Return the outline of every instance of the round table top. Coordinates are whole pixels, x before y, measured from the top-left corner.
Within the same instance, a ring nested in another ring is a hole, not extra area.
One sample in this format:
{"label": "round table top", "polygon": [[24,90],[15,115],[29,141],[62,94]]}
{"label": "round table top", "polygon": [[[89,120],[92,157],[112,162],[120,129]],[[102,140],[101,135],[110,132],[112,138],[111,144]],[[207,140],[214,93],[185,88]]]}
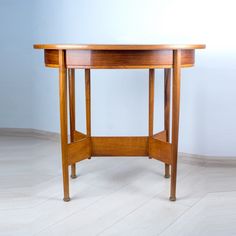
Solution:
{"label": "round table top", "polygon": [[145,44],[95,44],[35,44],[34,47],[36,49],[46,49],[67,50],[117,50],[169,50],[188,49],[204,49],[206,45],[202,44]]}

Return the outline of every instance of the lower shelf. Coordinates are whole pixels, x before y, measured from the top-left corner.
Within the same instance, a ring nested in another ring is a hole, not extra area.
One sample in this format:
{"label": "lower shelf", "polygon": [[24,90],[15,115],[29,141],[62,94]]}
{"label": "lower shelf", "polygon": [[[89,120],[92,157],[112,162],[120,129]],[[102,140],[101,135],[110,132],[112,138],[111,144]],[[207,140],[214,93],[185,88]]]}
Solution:
{"label": "lower shelf", "polygon": [[161,132],[151,137],[146,136],[116,137],[89,137],[84,134],[77,132],[75,134],[74,142],[68,144],[68,165],[72,164],[88,158],[92,156],[149,156],[153,158],[161,161],[167,164],[172,164],[172,145],[166,141],[166,131]]}
{"label": "lower shelf", "polygon": [[92,156],[148,156],[148,137],[93,137],[91,138],[92,148]]}
{"label": "lower shelf", "polygon": [[149,156],[153,158],[163,162],[167,164],[172,164],[172,144],[167,142],[166,139],[166,131],[163,131],[149,138]]}
{"label": "lower shelf", "polygon": [[68,164],[72,164],[83,160],[88,158],[91,157],[91,143],[90,138],[86,137],[78,141],[68,144]]}

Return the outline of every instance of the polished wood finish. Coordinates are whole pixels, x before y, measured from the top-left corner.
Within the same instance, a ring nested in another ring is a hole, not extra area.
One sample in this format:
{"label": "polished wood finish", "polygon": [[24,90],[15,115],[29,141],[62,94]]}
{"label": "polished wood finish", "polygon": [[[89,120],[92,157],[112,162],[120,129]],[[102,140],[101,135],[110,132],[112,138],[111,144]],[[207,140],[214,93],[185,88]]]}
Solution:
{"label": "polished wood finish", "polygon": [[150,69],[149,72],[149,136],[150,138],[153,134],[153,127],[154,111],[154,91],[155,75],[155,71],[154,69]]}
{"label": "polished wood finish", "polygon": [[[90,80],[90,69],[85,69],[85,89],[86,105],[86,134],[89,138],[90,140],[91,134],[91,94],[90,89],[91,91]],[[90,142],[90,151],[92,147],[91,144],[91,140]],[[91,156],[88,158],[91,159]]]}
{"label": "polished wood finish", "polygon": [[91,138],[92,146],[92,156],[147,156],[148,154],[148,137],[93,137]]}
{"label": "polished wood finish", "polygon": [[[164,71],[164,126],[166,133],[166,141],[169,142],[170,142],[170,131],[169,133],[170,125],[170,89],[171,83],[170,85],[171,75],[171,69],[167,68],[165,68]],[[165,164],[165,178],[169,178],[170,176],[170,168],[169,164]]]}
{"label": "polished wood finish", "polygon": [[[149,109],[148,116],[149,114],[148,131],[149,137],[150,139],[153,135],[153,129],[154,113],[154,91],[155,75],[155,70],[153,69],[149,69]],[[153,157],[149,156],[150,159]]]}
{"label": "polished wood finish", "polygon": [[162,131],[157,133],[152,136],[152,138],[156,139],[160,141],[166,142],[167,140],[167,134],[166,130],[164,130]]}
{"label": "polished wood finish", "polygon": [[[75,123],[75,70],[73,69],[68,69],[69,88],[69,98],[70,116],[70,136],[71,142],[74,142]],[[76,165],[75,163],[71,165],[71,178],[76,178]]]}
{"label": "polished wood finish", "polygon": [[52,49],[48,50],[44,50],[44,62],[46,66],[51,67],[59,67],[59,51],[54,49],[55,50],[51,50]]}
{"label": "polished wood finish", "polygon": [[78,131],[74,131],[73,133],[73,137],[75,142],[85,138],[87,137],[87,135]]}
{"label": "polished wood finish", "polygon": [[[144,51],[138,50],[126,50],[128,51],[120,50],[68,50],[66,55],[67,57],[67,67],[72,68],[91,68],[95,69],[104,68],[144,68],[148,67],[157,68],[161,68],[169,66],[172,66],[173,54],[171,50],[160,50],[152,51],[148,50]],[[183,50],[182,57],[183,66],[192,66],[194,63],[194,50]]]}
{"label": "polished wood finish", "polygon": [[57,49],[72,50],[70,49],[76,50],[74,49],[83,50],[149,50],[153,51],[154,50],[164,50],[189,49],[204,49],[206,45],[202,44],[150,44],[146,45],[142,44],[133,44],[129,45],[123,44],[117,45],[119,44],[67,44],[35,44],[34,47],[36,49],[54,49],[59,50]]}
{"label": "polished wood finish", "polygon": [[90,86],[90,71],[91,70],[87,69],[85,71],[85,88],[86,92],[85,90],[86,100],[86,128],[87,136],[90,137],[91,135],[91,103],[90,99],[91,101]]}
{"label": "polished wood finish", "polygon": [[77,162],[81,161],[90,157],[91,157],[91,151],[90,144],[91,146],[90,138],[87,137],[85,138],[72,143],[68,144],[68,163],[71,165]]}
{"label": "polished wood finish", "polygon": [[178,146],[178,141],[179,121],[179,115],[180,95],[180,80],[181,60],[181,50],[174,50],[173,53],[173,59],[174,57],[173,64],[173,76],[172,97],[172,147],[172,155],[171,176],[171,187],[170,200],[175,202],[176,198],[176,187],[177,167]]}
{"label": "polished wood finish", "polygon": [[65,51],[60,49],[59,54],[59,65],[60,63],[59,72],[59,85],[60,105],[60,119],[61,135],[61,139],[62,159],[63,181],[64,191],[64,201],[68,201],[70,200],[69,193],[69,183],[68,162],[68,140],[67,136],[68,132],[67,121],[67,74],[65,60]]}
{"label": "polished wood finish", "polygon": [[[66,62],[68,68],[84,68],[99,69],[103,69],[142,68],[172,68],[173,56],[172,50],[126,50],[128,51],[120,50],[66,50]],[[58,54],[57,50],[46,49],[45,52],[45,62],[46,66],[53,67],[58,67]],[[194,62],[194,49],[182,49],[182,67],[188,67],[193,66]]]}
{"label": "polished wood finish", "polygon": [[[170,177],[169,168],[171,165],[171,183],[170,200],[175,201],[176,197],[177,156],[178,152],[179,102],[180,104],[180,73],[181,67],[193,66],[195,58],[195,49],[205,48],[205,45],[61,45],[49,45],[35,45],[33,48],[44,49],[44,57],[46,66],[59,68],[60,106],[61,139],[64,194],[64,200],[69,202],[69,187],[68,166],[72,165],[72,177],[75,176],[75,163],[94,156],[147,156],[156,159],[165,163],[165,177]],[[148,136],[124,137],[93,137],[91,133],[91,86],[90,82],[91,72],[92,68],[105,68],[109,69],[113,68],[117,69],[124,68],[142,68],[149,69],[149,103]],[[75,122],[75,68],[81,68],[85,69],[86,124],[86,134],[76,131]],[[156,134],[153,133],[154,107],[154,90],[155,68],[164,68],[164,130]],[[67,68],[69,77],[70,143],[68,143],[67,110]],[[172,121],[170,130],[170,108],[171,86],[172,88]],[[171,73],[173,78],[171,84]],[[173,68],[173,73],[170,72]],[[170,132],[172,138],[170,139]]]}
{"label": "polished wood finish", "polygon": [[171,159],[172,153],[172,145],[166,141],[166,131],[163,131],[155,135],[149,139],[149,156],[152,158],[156,159],[165,163],[169,165],[170,164],[172,164],[172,157]]}

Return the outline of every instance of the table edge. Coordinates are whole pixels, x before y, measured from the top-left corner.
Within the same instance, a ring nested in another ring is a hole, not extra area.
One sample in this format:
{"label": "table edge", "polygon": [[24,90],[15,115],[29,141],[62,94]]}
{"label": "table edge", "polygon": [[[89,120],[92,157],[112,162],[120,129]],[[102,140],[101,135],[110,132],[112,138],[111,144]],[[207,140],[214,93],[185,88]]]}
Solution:
{"label": "table edge", "polygon": [[146,44],[148,45],[140,44],[90,44],[35,44],[33,45],[34,49],[47,49],[68,50],[169,50],[188,49],[202,49],[206,48],[206,44]]}

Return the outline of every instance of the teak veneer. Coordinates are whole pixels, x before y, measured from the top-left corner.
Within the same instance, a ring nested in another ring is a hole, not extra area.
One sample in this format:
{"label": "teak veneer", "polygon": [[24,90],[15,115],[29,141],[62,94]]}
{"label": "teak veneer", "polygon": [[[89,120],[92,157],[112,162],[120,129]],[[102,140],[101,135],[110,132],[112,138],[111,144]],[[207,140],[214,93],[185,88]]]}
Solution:
{"label": "teak veneer", "polygon": [[[178,143],[179,117],[180,95],[180,75],[182,67],[190,67],[194,65],[195,55],[195,50],[206,48],[201,44],[191,45],[100,45],[96,44],[92,45],[74,44],[36,44],[34,49],[44,49],[44,60],[47,67],[59,68],[60,121],[61,131],[61,143],[64,195],[64,201],[70,201],[69,190],[69,166],[71,166],[71,177],[76,179],[76,163],[85,159],[89,159],[93,156],[147,156],[156,159],[165,163],[165,178],[171,177],[171,182],[170,201],[176,201],[176,185],[177,165]],[[148,136],[126,137],[95,137],[91,135],[91,114],[90,69],[129,69],[133,68],[142,69],[149,69],[149,113]],[[86,134],[77,131],[75,125],[75,69],[85,69],[86,124]],[[154,93],[155,69],[159,68],[164,69],[164,130],[156,134],[153,133],[154,103]],[[68,124],[67,93],[69,90],[69,108],[70,140],[68,142]],[[170,110],[172,102],[172,119],[170,124]],[[170,165],[171,167],[171,176],[170,173]]]}

